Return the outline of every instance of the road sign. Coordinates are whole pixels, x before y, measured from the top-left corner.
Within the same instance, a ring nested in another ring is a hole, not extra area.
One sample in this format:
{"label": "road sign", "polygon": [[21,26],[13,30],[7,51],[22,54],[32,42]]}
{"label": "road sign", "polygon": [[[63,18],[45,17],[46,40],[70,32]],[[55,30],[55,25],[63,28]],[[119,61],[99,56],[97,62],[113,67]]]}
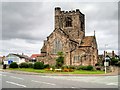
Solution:
{"label": "road sign", "polygon": [[109,62],[104,62],[104,66],[109,66]]}
{"label": "road sign", "polygon": [[14,60],[8,60],[8,64],[11,64],[13,61]]}
{"label": "road sign", "polygon": [[4,64],[8,64],[8,61],[4,61]]}

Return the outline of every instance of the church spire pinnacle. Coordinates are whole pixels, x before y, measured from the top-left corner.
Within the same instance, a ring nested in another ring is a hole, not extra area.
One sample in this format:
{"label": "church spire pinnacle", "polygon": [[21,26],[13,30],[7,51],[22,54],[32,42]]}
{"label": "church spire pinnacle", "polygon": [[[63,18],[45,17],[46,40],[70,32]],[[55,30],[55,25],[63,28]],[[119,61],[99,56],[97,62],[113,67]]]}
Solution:
{"label": "church spire pinnacle", "polygon": [[95,29],[94,31],[94,37],[95,35]]}

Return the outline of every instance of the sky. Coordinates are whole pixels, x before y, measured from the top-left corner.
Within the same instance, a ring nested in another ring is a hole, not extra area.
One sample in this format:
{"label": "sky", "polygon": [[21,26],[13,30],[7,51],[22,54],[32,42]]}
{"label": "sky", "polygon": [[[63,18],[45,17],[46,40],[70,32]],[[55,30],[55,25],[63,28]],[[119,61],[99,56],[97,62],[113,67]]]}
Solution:
{"label": "sky", "polygon": [[23,53],[29,56],[32,54],[40,53],[40,49],[41,49],[43,45],[43,41],[51,34],[54,29],[54,8],[57,7],[61,7],[61,9],[67,11],[79,9],[84,15],[85,13],[85,30],[86,36],[93,36],[94,34],[94,30],[95,30],[98,47],[99,54],[103,54],[104,49],[105,50],[110,51],[114,50],[117,54],[118,52],[118,3],[116,2],[6,2],[8,1],[0,3],[0,11],[3,13],[0,13],[1,18],[0,18],[2,21],[0,27],[1,38],[0,39],[0,44],[2,45],[0,48],[0,56],[2,55],[6,55],[10,53],[17,53],[19,54]]}

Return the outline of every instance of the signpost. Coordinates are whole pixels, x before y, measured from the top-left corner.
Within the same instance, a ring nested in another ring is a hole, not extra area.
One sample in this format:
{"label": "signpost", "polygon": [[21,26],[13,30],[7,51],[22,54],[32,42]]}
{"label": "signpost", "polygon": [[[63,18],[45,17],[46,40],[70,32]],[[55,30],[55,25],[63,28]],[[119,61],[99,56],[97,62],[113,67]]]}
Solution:
{"label": "signpost", "polygon": [[110,58],[109,57],[105,57],[105,63],[104,61],[105,71],[105,75],[107,71],[106,69],[107,65],[108,67],[109,65]]}
{"label": "signpost", "polygon": [[8,60],[8,64],[10,65],[13,61],[14,60]]}

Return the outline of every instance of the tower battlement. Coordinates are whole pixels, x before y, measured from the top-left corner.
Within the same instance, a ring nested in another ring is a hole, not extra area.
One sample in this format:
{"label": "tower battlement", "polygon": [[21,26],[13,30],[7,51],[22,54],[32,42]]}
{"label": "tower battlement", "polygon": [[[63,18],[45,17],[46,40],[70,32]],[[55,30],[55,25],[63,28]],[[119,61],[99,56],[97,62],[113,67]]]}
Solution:
{"label": "tower battlement", "polygon": [[56,7],[55,10],[55,15],[66,14],[78,14],[85,15],[81,13],[79,9],[68,11],[62,11],[60,7]]}

